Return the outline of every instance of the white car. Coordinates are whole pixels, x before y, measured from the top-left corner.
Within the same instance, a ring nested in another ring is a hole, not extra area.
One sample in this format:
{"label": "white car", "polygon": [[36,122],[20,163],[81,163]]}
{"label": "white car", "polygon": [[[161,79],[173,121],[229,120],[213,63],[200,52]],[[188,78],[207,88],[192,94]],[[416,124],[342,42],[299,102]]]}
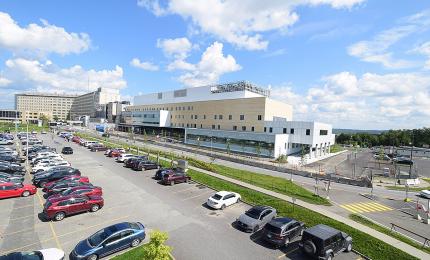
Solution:
{"label": "white car", "polygon": [[65,161],[57,161],[59,162],[54,162],[43,165],[39,165],[32,168],[33,173],[34,172],[37,172],[46,171],[54,167],[63,166],[71,166],[71,164],[69,162]]}
{"label": "white car", "polygon": [[56,248],[49,248],[47,249],[43,249],[35,251],[21,252],[16,252],[10,253],[7,255],[5,255],[6,259],[32,259],[59,260],[63,260],[65,256],[65,252],[61,250]]}
{"label": "white car", "polygon": [[9,145],[13,144],[13,141],[12,140],[4,139],[0,139],[0,145]]}
{"label": "white car", "polygon": [[212,208],[217,209],[225,209],[226,207],[236,203],[240,202],[241,197],[238,193],[226,191],[220,191],[211,196],[207,201],[207,205]]}
{"label": "white car", "polygon": [[430,199],[430,191],[428,190],[421,190],[419,194],[420,196],[425,198]]}
{"label": "white car", "polygon": [[116,161],[120,162],[124,162],[125,160],[136,156],[132,154],[122,154],[116,158]]}

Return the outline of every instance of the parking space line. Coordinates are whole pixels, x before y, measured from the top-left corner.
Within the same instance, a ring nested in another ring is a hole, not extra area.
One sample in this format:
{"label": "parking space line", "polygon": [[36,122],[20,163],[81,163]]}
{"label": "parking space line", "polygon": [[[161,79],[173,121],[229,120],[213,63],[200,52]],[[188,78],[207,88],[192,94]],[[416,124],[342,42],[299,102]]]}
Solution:
{"label": "parking space line", "polygon": [[[62,247],[60,243],[56,234],[55,230],[51,221],[49,221],[49,224],[51,232],[58,248],[61,249],[62,249]],[[43,201],[41,196],[38,190],[36,193],[36,194],[39,199],[39,202],[43,209]]]}
{"label": "parking space line", "polygon": [[12,252],[17,251],[21,251],[21,249],[29,247],[37,244],[42,244],[42,243],[55,239],[52,237],[44,240],[29,244],[27,244],[23,246],[9,250],[8,251],[0,252],[0,255],[5,255]]}
{"label": "parking space line", "polygon": [[179,193],[190,190],[196,188],[194,187],[195,186],[191,187],[181,190],[172,192],[173,193]]}
{"label": "parking space line", "polygon": [[13,221],[22,219],[32,217],[34,217],[34,214],[30,215],[21,217],[13,218],[9,219],[9,221]]}
{"label": "parking space line", "polygon": [[209,191],[207,191],[198,195],[197,195],[183,199],[182,201],[184,201],[199,197],[206,194],[214,192],[211,190]]}
{"label": "parking space line", "polygon": [[298,247],[295,248],[291,250],[286,253],[279,256],[278,255],[278,259],[285,257],[290,254],[294,252],[298,249],[300,248]]}

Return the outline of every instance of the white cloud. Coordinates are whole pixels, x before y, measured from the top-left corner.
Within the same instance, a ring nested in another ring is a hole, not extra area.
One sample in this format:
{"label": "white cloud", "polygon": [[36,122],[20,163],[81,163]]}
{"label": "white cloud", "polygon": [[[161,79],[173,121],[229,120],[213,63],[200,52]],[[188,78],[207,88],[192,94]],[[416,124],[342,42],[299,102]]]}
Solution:
{"label": "white cloud", "polygon": [[74,53],[80,53],[88,50],[90,43],[90,37],[84,33],[69,33],[64,28],[49,24],[47,21],[42,20],[42,25],[32,23],[25,28],[20,26],[13,20],[9,14],[0,11],[0,47],[13,51],[17,54],[28,53],[35,54],[43,56],[49,53],[57,53],[63,55]]}
{"label": "white cloud", "polygon": [[422,73],[402,73],[380,74],[368,73],[358,76],[350,72],[341,72],[336,74],[323,77],[320,84],[309,89],[304,94],[298,94],[293,91],[291,86],[281,86],[272,88],[272,97],[283,101],[292,104],[295,110],[295,120],[314,120],[332,123],[338,128],[363,128],[367,129],[394,128],[403,128],[422,127],[430,123],[430,75]]}
{"label": "white cloud", "polygon": [[422,44],[414,50],[416,52],[424,55],[427,56],[427,61],[425,62],[424,69],[429,70],[430,70],[430,41],[429,41]]}
{"label": "white cloud", "polygon": [[168,39],[158,39],[157,42],[157,47],[161,48],[166,56],[168,57],[172,57],[176,59],[185,59],[189,54],[193,46],[191,42],[187,39],[187,38],[183,37],[182,38]]}
{"label": "white cloud", "polygon": [[12,81],[6,78],[0,76],[0,87],[3,87],[8,85],[12,83]]}
{"label": "white cloud", "polygon": [[413,34],[427,30],[430,25],[430,11],[426,11],[400,19],[401,25],[383,31],[378,34],[371,40],[358,42],[349,46],[347,50],[349,55],[356,57],[363,61],[373,63],[381,63],[384,67],[392,69],[398,69],[412,67],[417,65],[415,62],[393,58],[393,53],[389,51],[389,48],[401,40]]}
{"label": "white cloud", "polygon": [[193,87],[206,85],[216,83],[222,75],[228,73],[240,70],[241,66],[237,63],[233,56],[229,55],[225,56],[223,53],[223,44],[218,42],[214,42],[211,46],[210,45],[202,55],[201,60],[196,64],[188,64],[184,69],[188,71],[179,77],[179,81],[183,83],[184,85]]}
{"label": "white cloud", "polygon": [[304,5],[313,6],[325,4],[337,9],[342,8],[350,8],[365,1],[363,0],[307,0],[285,1],[270,1],[248,0],[241,1],[231,0],[181,1],[183,0],[170,0],[165,6],[161,6],[158,0],[139,0],[138,5],[152,12],[157,16],[171,14],[176,14],[186,19],[191,21],[194,33],[198,29],[204,33],[208,33],[237,46],[238,47],[250,50],[259,50],[266,49],[269,43],[268,41],[263,39],[261,33],[276,30],[284,30],[297,22],[299,16],[294,10],[296,7]]}
{"label": "white cloud", "polygon": [[134,67],[149,71],[158,71],[159,69],[160,68],[156,65],[150,62],[141,62],[138,58],[134,58],[130,61],[130,65]]}
{"label": "white cloud", "polygon": [[89,90],[94,90],[99,87],[103,87],[115,89],[123,89],[127,84],[123,77],[123,69],[117,65],[114,70],[86,70],[78,65],[73,66],[69,68],[61,68],[49,61],[42,63],[36,60],[31,60],[20,58],[16,58],[7,60],[5,73],[13,82],[8,88],[22,91],[29,90],[33,91],[50,92],[83,93]]}

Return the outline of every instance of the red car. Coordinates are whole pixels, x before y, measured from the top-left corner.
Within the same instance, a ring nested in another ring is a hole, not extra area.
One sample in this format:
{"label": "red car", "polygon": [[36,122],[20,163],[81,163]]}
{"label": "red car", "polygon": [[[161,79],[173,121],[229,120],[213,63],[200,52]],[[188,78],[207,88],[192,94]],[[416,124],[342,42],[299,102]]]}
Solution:
{"label": "red car", "polygon": [[164,174],[162,178],[161,183],[167,185],[173,185],[177,183],[186,182],[188,182],[192,178],[185,173],[181,172],[168,172]]}
{"label": "red car", "polygon": [[125,150],[123,149],[113,149],[108,153],[108,157],[117,157],[121,154],[125,152]]}
{"label": "red car", "polygon": [[82,212],[89,212],[87,211],[95,212],[104,206],[104,199],[100,196],[87,196],[76,195],[68,197],[60,197],[56,199],[52,199],[47,201],[44,206],[43,213],[49,220],[54,220],[59,221],[63,220],[66,216]]}
{"label": "red car", "polygon": [[61,197],[74,196],[79,195],[92,196],[96,195],[98,196],[102,196],[103,194],[102,188],[97,186],[93,186],[87,185],[89,186],[79,186],[70,188],[60,193],[58,193],[48,197],[48,200],[57,199]]}
{"label": "red car", "polygon": [[21,196],[23,197],[27,197],[36,193],[38,191],[37,190],[36,186],[28,184],[23,184],[8,182],[3,182],[5,183],[0,183],[0,199],[13,197],[17,197]]}
{"label": "red car", "polygon": [[81,139],[81,138],[77,136],[73,136],[72,141],[73,142],[79,144]]}
{"label": "red car", "polygon": [[45,184],[44,184],[42,188],[44,188],[53,185],[55,183],[61,182],[64,181],[78,182],[85,183],[89,183],[89,178],[85,176],[71,175],[72,176],[67,176],[58,180],[56,180],[49,182]]}

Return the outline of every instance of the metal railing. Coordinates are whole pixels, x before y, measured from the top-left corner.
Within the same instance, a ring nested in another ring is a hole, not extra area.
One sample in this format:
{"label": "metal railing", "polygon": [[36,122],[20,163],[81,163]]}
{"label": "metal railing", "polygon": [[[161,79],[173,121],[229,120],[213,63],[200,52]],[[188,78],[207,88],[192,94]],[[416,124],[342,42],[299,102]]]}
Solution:
{"label": "metal railing", "polygon": [[391,233],[393,231],[400,233],[395,229],[397,228],[401,229],[410,233],[414,235],[423,239],[424,239],[424,242],[422,246],[423,248],[427,246],[430,246],[430,238],[424,236],[416,233],[412,231],[402,227],[396,224],[392,223],[390,223],[391,225],[391,230],[390,228]]}

